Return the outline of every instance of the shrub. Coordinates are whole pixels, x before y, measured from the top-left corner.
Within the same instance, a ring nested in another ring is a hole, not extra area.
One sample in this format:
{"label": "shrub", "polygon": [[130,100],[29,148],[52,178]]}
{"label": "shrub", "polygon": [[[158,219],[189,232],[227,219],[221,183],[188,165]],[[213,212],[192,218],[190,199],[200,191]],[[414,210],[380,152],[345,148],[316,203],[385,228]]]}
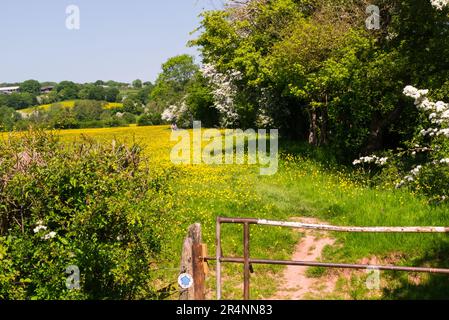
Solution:
{"label": "shrub", "polygon": [[[0,299],[129,299],[154,298],[156,293],[150,277],[150,265],[161,249],[156,230],[161,224],[156,202],[158,193],[152,181],[161,179],[151,177],[137,145],[128,146],[117,143],[103,145],[84,139],[69,146],[62,144],[54,134],[32,131],[0,142]],[[80,289],[71,291],[65,286],[68,275],[64,272],[71,264],[80,268]]]}
{"label": "shrub", "polygon": [[143,126],[158,125],[162,124],[162,122],[161,115],[157,113],[147,113],[145,114],[144,114],[138,118],[137,123],[138,126]]}
{"label": "shrub", "polygon": [[20,118],[20,116],[14,109],[3,106],[0,106],[0,131],[9,131],[13,129],[15,124]]}
{"label": "shrub", "polygon": [[80,100],[75,102],[75,107],[74,105],[73,111],[77,120],[82,122],[87,121],[100,120],[100,117],[103,112],[103,107],[104,103],[98,101],[90,100]]}
{"label": "shrub", "polygon": [[122,117],[123,121],[128,124],[136,123],[136,117],[135,115],[131,113],[125,112]]}

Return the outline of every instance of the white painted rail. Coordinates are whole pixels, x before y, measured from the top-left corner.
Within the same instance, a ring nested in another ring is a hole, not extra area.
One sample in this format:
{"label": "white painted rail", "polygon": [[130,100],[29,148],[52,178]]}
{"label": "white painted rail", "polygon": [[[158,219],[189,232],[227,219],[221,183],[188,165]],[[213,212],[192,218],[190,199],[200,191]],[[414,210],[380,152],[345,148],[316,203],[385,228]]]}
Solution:
{"label": "white painted rail", "polygon": [[341,226],[336,226],[320,224],[313,224],[297,222],[277,221],[271,220],[259,219],[255,224],[261,225],[265,225],[274,226],[295,228],[304,229],[309,229],[329,231],[344,232],[355,232],[378,233],[449,233],[449,227],[425,226],[403,227],[363,227]]}

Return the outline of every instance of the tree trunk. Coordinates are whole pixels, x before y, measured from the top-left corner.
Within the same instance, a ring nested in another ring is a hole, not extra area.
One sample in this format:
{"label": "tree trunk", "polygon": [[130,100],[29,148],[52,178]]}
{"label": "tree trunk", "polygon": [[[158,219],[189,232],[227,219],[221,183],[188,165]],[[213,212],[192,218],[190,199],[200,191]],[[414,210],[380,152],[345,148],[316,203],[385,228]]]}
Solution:
{"label": "tree trunk", "polygon": [[327,100],[327,96],[326,98],[326,104],[325,106],[321,108],[321,118],[320,141],[320,145],[327,145],[328,141],[328,113]]}
{"label": "tree trunk", "polygon": [[403,109],[402,105],[398,106],[385,117],[383,119],[382,116],[378,114],[373,114],[373,115],[370,127],[370,134],[366,145],[363,151],[364,154],[369,154],[375,152],[383,147],[385,131],[389,124],[390,124],[398,119]]}
{"label": "tree trunk", "polygon": [[318,139],[317,136],[317,130],[318,126],[317,121],[317,113],[315,109],[313,109],[309,111],[310,125],[309,132],[309,136],[308,140],[309,144],[316,146],[317,144]]}

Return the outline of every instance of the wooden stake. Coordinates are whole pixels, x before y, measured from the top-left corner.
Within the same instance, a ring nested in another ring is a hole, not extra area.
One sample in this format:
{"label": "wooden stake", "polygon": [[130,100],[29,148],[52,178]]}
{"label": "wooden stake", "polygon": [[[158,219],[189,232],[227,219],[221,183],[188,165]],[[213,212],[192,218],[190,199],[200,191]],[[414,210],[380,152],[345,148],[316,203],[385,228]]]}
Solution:
{"label": "wooden stake", "polygon": [[182,290],[180,296],[180,300],[205,300],[205,280],[206,270],[204,266],[205,262],[204,257],[206,256],[203,244],[202,243],[201,225],[197,223],[190,226],[188,230],[188,235],[183,244],[181,263],[181,273],[187,273],[193,277],[193,285],[191,288]]}
{"label": "wooden stake", "polygon": [[[187,237],[184,241],[182,249],[181,262],[181,267],[180,274],[185,273],[192,275],[193,274],[192,255],[193,254],[192,250],[193,242],[191,238]],[[192,286],[191,288],[187,289],[182,289],[180,295],[180,300],[193,300],[194,298],[194,287]]]}

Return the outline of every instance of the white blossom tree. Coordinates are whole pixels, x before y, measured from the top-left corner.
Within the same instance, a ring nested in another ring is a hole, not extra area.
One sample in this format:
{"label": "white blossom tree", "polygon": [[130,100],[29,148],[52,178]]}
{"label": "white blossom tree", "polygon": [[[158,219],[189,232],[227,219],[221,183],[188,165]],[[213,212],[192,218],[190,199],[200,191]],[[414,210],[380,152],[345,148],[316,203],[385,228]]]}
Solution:
{"label": "white blossom tree", "polygon": [[204,77],[208,80],[210,85],[212,86],[214,99],[214,107],[219,111],[221,118],[221,125],[225,127],[234,125],[239,120],[239,116],[236,110],[235,102],[235,98],[238,91],[234,81],[241,79],[241,72],[233,70],[225,74],[218,72],[216,68],[211,64],[205,64],[201,70]]}

